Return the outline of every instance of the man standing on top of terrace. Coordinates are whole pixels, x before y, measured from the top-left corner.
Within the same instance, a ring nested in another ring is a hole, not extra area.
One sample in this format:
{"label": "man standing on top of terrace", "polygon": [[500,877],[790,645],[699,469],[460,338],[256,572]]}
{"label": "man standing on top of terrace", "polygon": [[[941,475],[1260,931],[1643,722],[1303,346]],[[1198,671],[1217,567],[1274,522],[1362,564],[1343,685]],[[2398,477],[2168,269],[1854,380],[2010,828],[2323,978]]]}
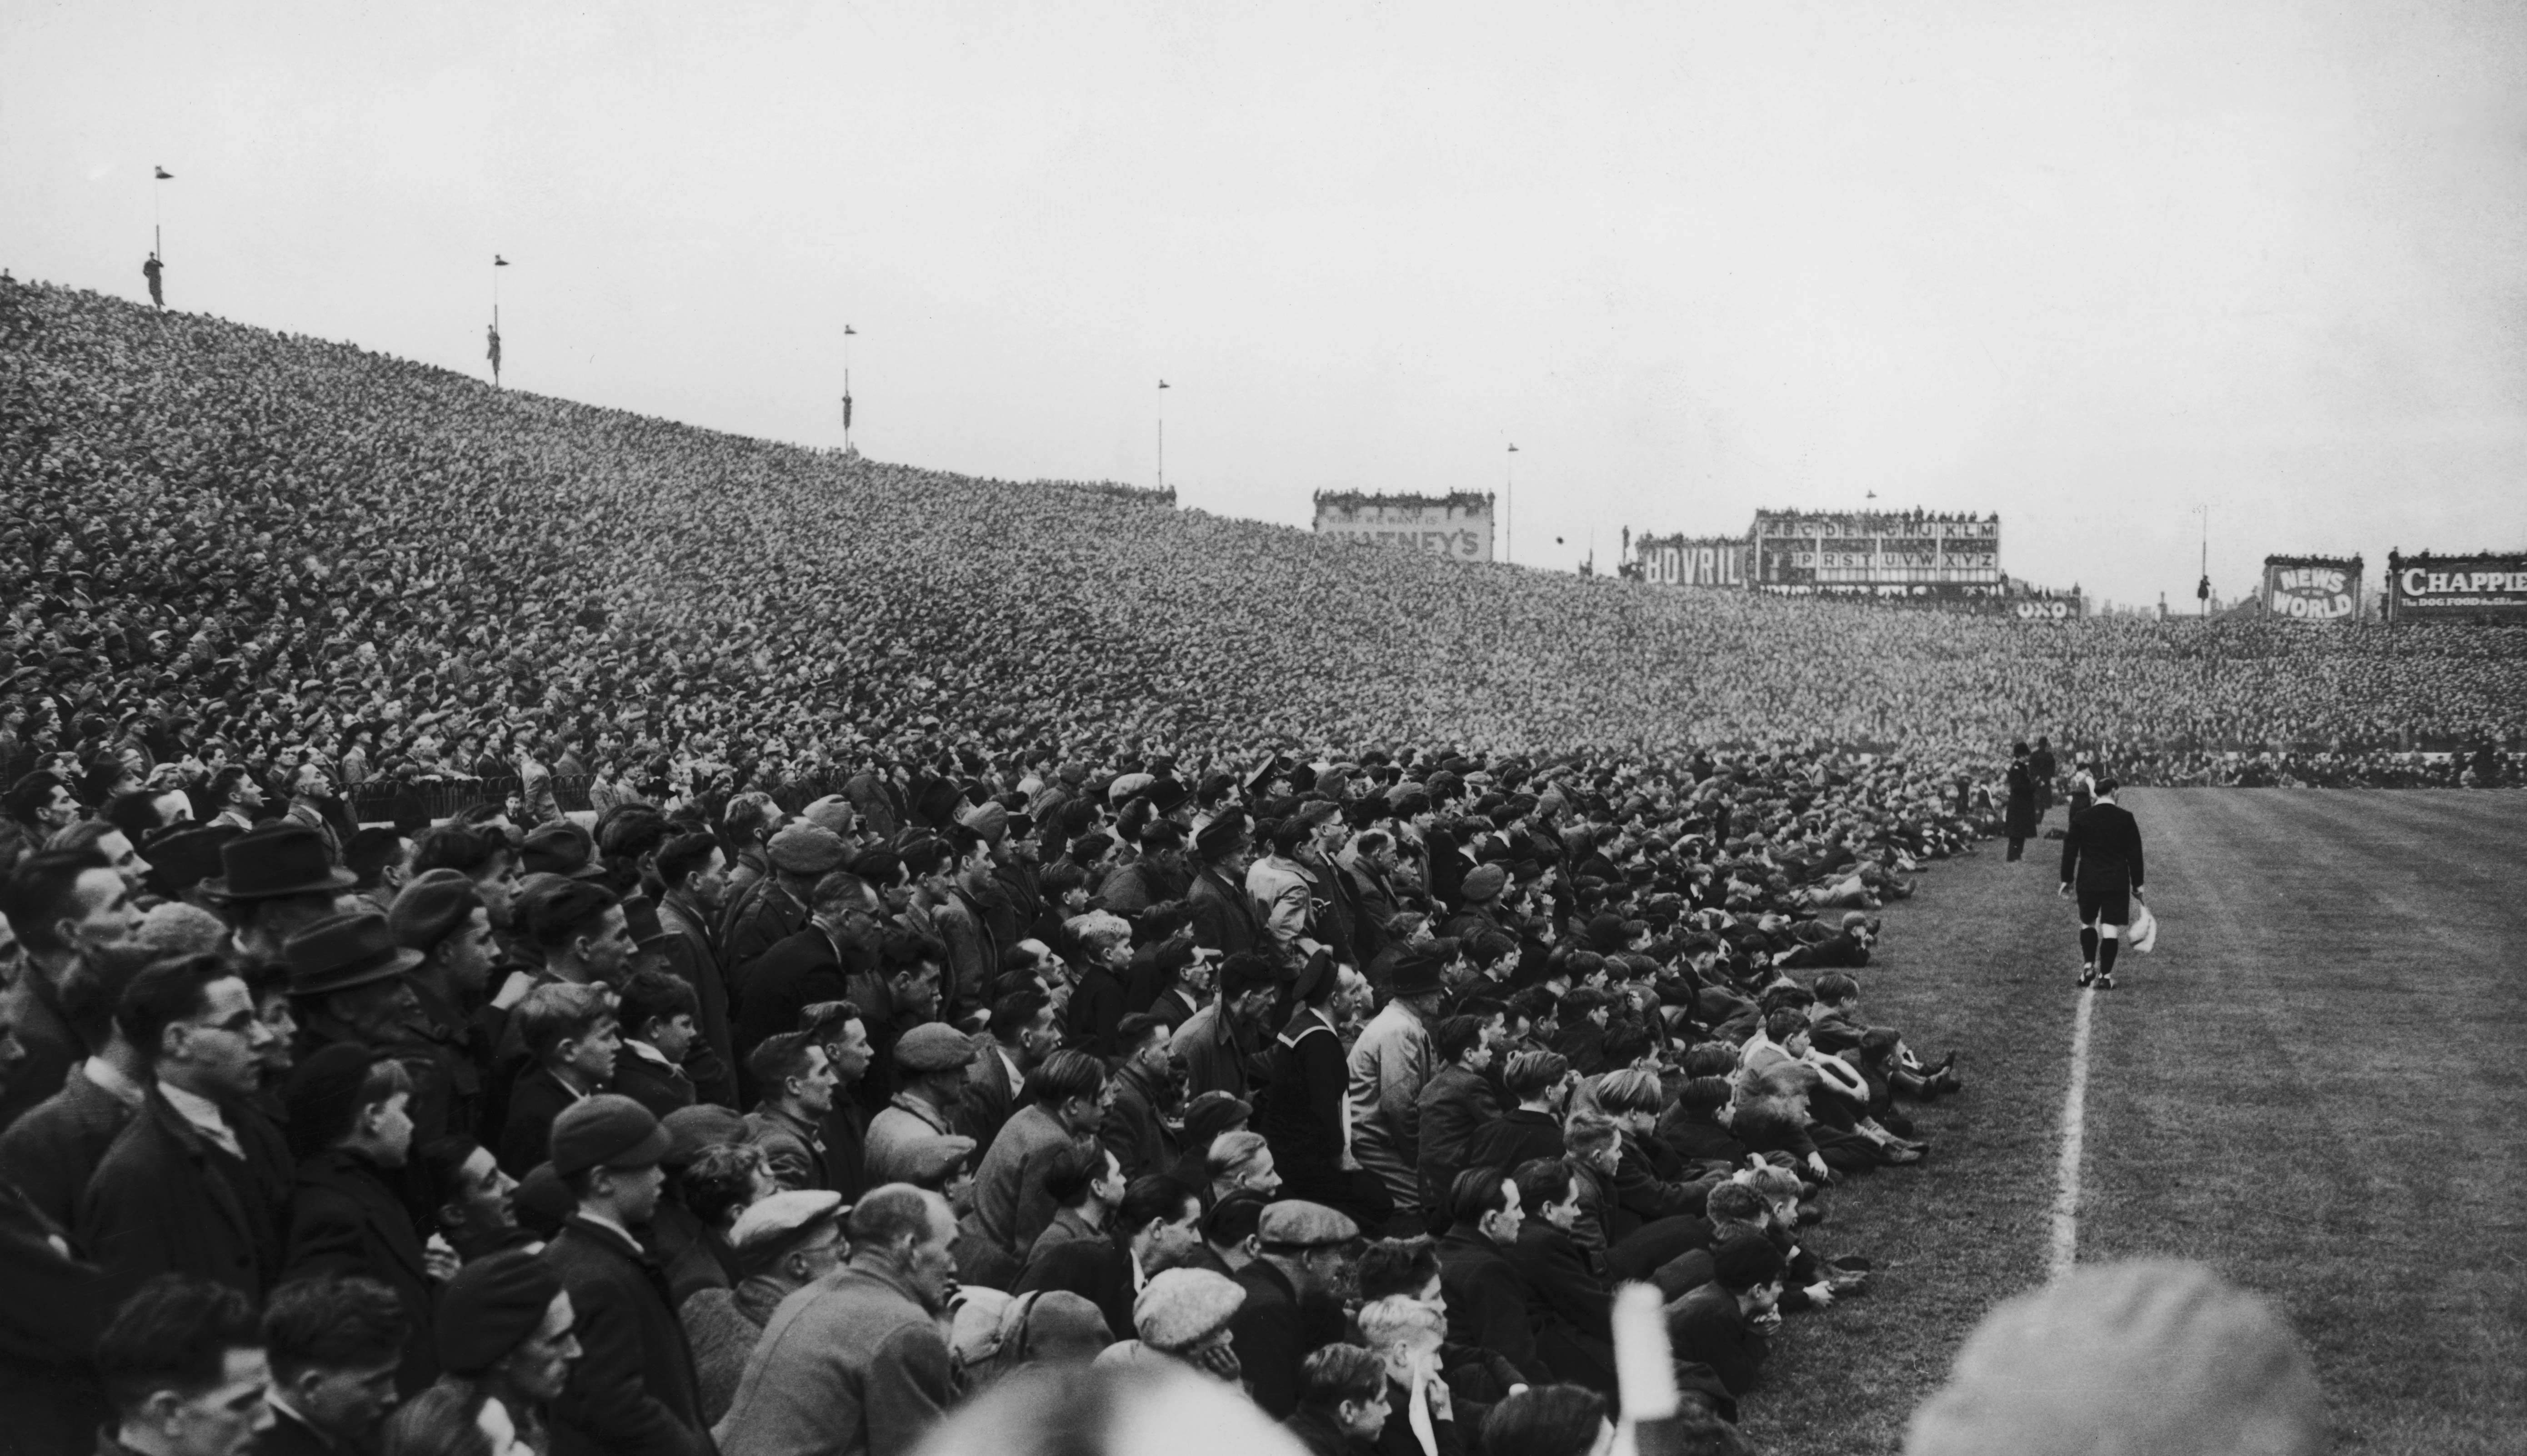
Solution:
{"label": "man standing on top of terrace", "polygon": [[2077,897],[2084,964],[2078,983],[2112,990],[2114,967],[2123,929],[2131,922],[2131,902],[2143,899],[2144,865],[2141,837],[2135,818],[2114,801],[2118,781],[2107,776],[2096,780],[2094,806],[2072,820],[2064,841],[2059,894]]}

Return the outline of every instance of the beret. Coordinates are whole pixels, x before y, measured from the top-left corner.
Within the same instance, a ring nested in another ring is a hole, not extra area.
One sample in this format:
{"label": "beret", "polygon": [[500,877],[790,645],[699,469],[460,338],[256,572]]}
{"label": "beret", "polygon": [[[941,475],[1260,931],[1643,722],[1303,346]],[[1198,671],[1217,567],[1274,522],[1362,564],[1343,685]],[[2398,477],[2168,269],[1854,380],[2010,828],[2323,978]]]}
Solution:
{"label": "beret", "polygon": [[986,802],[978,806],[965,810],[956,817],[958,823],[973,830],[989,844],[997,847],[1006,836],[1009,824],[1008,812],[997,802]]}
{"label": "beret", "polygon": [[1466,902],[1473,904],[1485,903],[1497,896],[1507,883],[1507,874],[1495,863],[1487,863],[1479,866],[1466,875],[1462,884],[1462,895]]}
{"label": "beret", "polygon": [[974,1138],[960,1134],[945,1134],[923,1138],[901,1149],[897,1154],[903,1180],[924,1186],[929,1186],[943,1180],[952,1170],[968,1162],[978,1144]]}
{"label": "beret", "polygon": [[699,1102],[672,1111],[660,1122],[669,1138],[669,1147],[660,1162],[673,1170],[689,1165],[706,1146],[746,1141],[746,1125],[741,1115],[716,1104]]}
{"label": "beret", "polygon": [[1915,1410],[1904,1446],[1907,1456],[2118,1456],[2131,1451],[2172,1456],[2249,1452],[2262,1456],[2310,1456],[2326,1448],[2328,1431],[2323,1400],[2311,1365],[2289,1326],[2259,1297],[2237,1288],[2200,1264],[2147,1259],[2080,1267],[2058,1280],[2006,1302],[1987,1315],[1960,1349],[1945,1385]]}
{"label": "beret", "polygon": [[837,793],[820,798],[806,805],[799,813],[799,818],[807,824],[827,829],[838,835],[851,832],[856,821],[856,813],[849,799]]}
{"label": "beret", "polygon": [[556,1175],[564,1178],[601,1166],[623,1169],[639,1169],[658,1165],[670,1147],[670,1138],[653,1115],[634,1099],[617,1094],[596,1094],[564,1109],[553,1122],[549,1136],[550,1160]]}
{"label": "beret", "polygon": [[934,1022],[921,1024],[906,1031],[896,1043],[894,1053],[897,1063],[908,1071],[922,1073],[948,1070],[968,1063],[973,1058],[973,1043],[969,1036],[944,1024]]}
{"label": "beret", "polygon": [[846,847],[837,833],[823,827],[811,824],[794,824],[773,835],[766,848],[767,857],[776,869],[799,875],[822,875],[841,866],[846,854]]}
{"label": "beret", "polygon": [[447,1283],[438,1302],[435,1340],[439,1365],[448,1373],[463,1376],[489,1371],[538,1330],[563,1286],[540,1254],[512,1248],[466,1263]]}
{"label": "beret", "polygon": [[412,879],[398,892],[388,912],[389,930],[397,944],[413,950],[426,950],[437,945],[485,903],[471,879],[458,870],[442,868],[428,871]]}
{"label": "beret", "polygon": [[1134,1330],[1145,1344],[1169,1354],[1194,1346],[1226,1327],[1245,1301],[1245,1290],[1237,1281],[1210,1269],[1172,1268],[1152,1276],[1133,1303]]}
{"label": "beret", "polygon": [[1327,1206],[1304,1200],[1284,1199],[1264,1207],[1258,1225],[1257,1236],[1266,1245],[1309,1247],[1344,1243],[1360,1237],[1360,1228],[1351,1218]]}
{"label": "beret", "polygon": [[727,1238],[731,1247],[742,1252],[751,1247],[775,1242],[838,1216],[844,1206],[842,1194],[828,1190],[795,1190],[774,1193],[748,1207],[738,1218]]}

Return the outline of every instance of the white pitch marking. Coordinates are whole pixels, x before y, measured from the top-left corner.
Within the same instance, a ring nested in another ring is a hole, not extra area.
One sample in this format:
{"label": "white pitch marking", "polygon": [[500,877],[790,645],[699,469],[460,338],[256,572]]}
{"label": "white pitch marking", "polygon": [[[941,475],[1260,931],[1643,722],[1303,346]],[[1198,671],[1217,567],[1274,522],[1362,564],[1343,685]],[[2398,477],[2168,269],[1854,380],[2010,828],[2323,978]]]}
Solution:
{"label": "white pitch marking", "polygon": [[2089,1072],[2091,1012],[2097,996],[2093,989],[2082,989],[2075,1019],[2068,1087],[2063,1105],[2056,1194],[2053,1207],[2048,1277],[2057,1280],[2070,1273],[2076,1260],[2085,1126],[2085,1094]]}

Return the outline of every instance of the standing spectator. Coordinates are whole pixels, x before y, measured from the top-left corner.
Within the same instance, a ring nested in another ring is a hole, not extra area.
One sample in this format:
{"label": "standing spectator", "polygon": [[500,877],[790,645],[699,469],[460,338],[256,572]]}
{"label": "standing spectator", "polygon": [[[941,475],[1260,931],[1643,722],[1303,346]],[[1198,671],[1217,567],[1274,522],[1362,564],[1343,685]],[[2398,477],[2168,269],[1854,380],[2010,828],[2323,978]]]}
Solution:
{"label": "standing spectator", "polygon": [[1384,1181],[1352,1159],[1346,1140],[1348,1076],[1342,1043],[1329,1019],[1328,1009],[1340,981],[1329,955],[1313,953],[1292,991],[1298,1006],[1272,1048],[1269,1084],[1259,1109],[1258,1129],[1268,1139],[1288,1195],[1334,1206],[1367,1228],[1383,1230],[1394,1213]]}
{"label": "standing spectator", "polygon": [[2022,859],[2025,842],[2037,833],[2037,814],[2035,782],[2030,763],[2028,746],[2021,740],[2012,744],[2012,760],[2007,773],[2007,798],[2004,828],[2008,841],[2006,860],[2014,863]]}
{"label": "standing spectator", "polygon": [[1062,1043],[1056,1010],[1040,984],[1029,984],[1002,995],[993,1003],[985,1036],[975,1038],[976,1046],[956,1110],[957,1130],[988,1146],[1007,1120],[1028,1074]]}
{"label": "standing spectator", "polygon": [[634,1098],[662,1120],[680,1108],[695,1105],[697,1092],[683,1069],[690,1049],[700,1034],[695,1019],[696,999],[691,985],[664,971],[636,970],[624,985],[620,1001],[619,1026],[623,1033],[622,1050],[616,1058],[610,1089]]}
{"label": "standing spectator", "polygon": [[[972,1040],[940,1023],[925,1023],[904,1032],[895,1043],[894,1054],[902,1081],[893,1100],[867,1127],[864,1177],[871,1185],[909,1180],[910,1160],[921,1146],[935,1138],[957,1134],[956,1114],[971,1072]],[[1041,993],[1033,993],[1042,1009]]]}
{"label": "standing spectator", "polygon": [[548,1413],[562,1400],[584,1352],[576,1333],[580,1316],[559,1276],[542,1254],[508,1249],[466,1264],[448,1282],[438,1309],[437,1353],[445,1373],[432,1390],[409,1405],[389,1424],[390,1436],[407,1429],[407,1420],[426,1411],[425,1403],[453,1396],[496,1405],[520,1445],[532,1452],[549,1451]]}
{"label": "standing spectator", "polygon": [[[274,1291],[260,1324],[272,1381],[269,1399],[276,1421],[255,1445],[256,1456],[343,1456],[375,1450],[381,1426],[400,1400],[398,1375],[415,1336],[406,1307],[394,1291],[374,1280],[357,1278],[297,1279]],[[435,1352],[424,1342],[424,1362],[435,1368]]]}
{"label": "standing spectator", "polygon": [[651,1221],[664,1180],[658,1165],[670,1142],[655,1119],[630,1098],[598,1094],[564,1111],[551,1128],[551,1167],[574,1198],[574,1211],[544,1252],[577,1310],[583,1355],[553,1411],[553,1456],[689,1456],[711,1449],[700,1412],[697,1377],[685,1335],[667,1299],[664,1276],[632,1230]]}
{"label": "standing spectator", "polygon": [[272,1427],[275,1418],[268,1402],[271,1376],[252,1300],[234,1288],[210,1280],[172,1276],[153,1280],[119,1307],[97,1343],[96,1370],[112,1409],[112,1422],[97,1442],[101,1456],[237,1456]]}
{"label": "standing spectator", "polygon": [[[694,989],[697,1027],[721,1067],[734,1069],[735,1055],[728,986],[716,933],[717,921],[727,901],[729,884],[727,856],[708,834],[695,833],[672,836],[657,851],[652,864],[664,889],[657,908],[660,925],[670,935],[665,948],[668,968]],[[724,1098],[734,1100],[734,1086],[725,1089]]]}
{"label": "standing spectator", "polygon": [[1255,1061],[1269,1036],[1267,1022],[1285,979],[1280,968],[1263,956],[1242,952],[1221,962],[1217,994],[1179,1027],[1171,1038],[1171,1051],[1186,1067],[1185,1094],[1189,1099],[1212,1092],[1226,1093],[1251,1104],[1262,1079],[1255,1072]]}
{"label": "standing spectator", "polygon": [[1460,1174],[1450,1191],[1451,1227],[1439,1245],[1441,1286],[1446,1300],[1449,1336],[1454,1343],[1489,1350],[1507,1359],[1530,1385],[1548,1382],[1547,1367],[1537,1351],[1526,1287],[1505,1254],[1516,1245],[1525,1217],[1517,1183],[1498,1167],[1476,1167]]}
{"label": "standing spectator", "polygon": [[333,782],[322,766],[311,759],[296,770],[290,780],[290,800],[284,811],[284,818],[318,835],[324,843],[328,859],[336,866],[344,862],[342,838],[335,822],[338,810]]}
{"label": "standing spectator", "polygon": [[853,1208],[846,1227],[851,1252],[844,1268],[776,1310],[745,1370],[727,1417],[714,1428],[722,1456],[781,1456],[813,1450],[843,1456],[887,1456],[915,1449],[954,1397],[954,1374],[938,1319],[947,1306],[955,1264],[949,1251],[956,1225],[945,1199],[925,1190],[895,1183],[874,1189]]}
{"label": "standing spectator", "polygon": [[[772,836],[765,850],[773,874],[747,886],[744,892],[730,897],[719,935],[720,960],[734,1007],[743,1012],[753,963],[777,944],[806,929],[810,918],[809,899],[819,879],[842,867],[848,852],[839,836],[817,825],[794,824]],[[741,1036],[737,1054],[741,1059],[747,1049]]]}
{"label": "standing spectator", "polygon": [[823,1050],[837,1082],[832,1108],[820,1126],[832,1186],[849,1204],[873,1183],[866,1171],[867,1125],[859,1093],[873,1063],[873,1052],[858,1007],[847,1000],[811,1004],[802,1014],[802,1030]]}
{"label": "standing spectator", "polygon": [[[76,1036],[95,1051],[71,1071],[62,1089],[0,1130],[0,1181],[13,1185],[50,1221],[64,1230],[76,1227],[79,1201],[97,1166],[142,1103],[148,1076],[147,1066],[116,1026],[113,1013],[123,991],[139,970],[160,957],[140,942],[127,942],[85,955],[64,983],[59,1007]],[[6,1001],[0,1001],[0,1020],[7,1018]],[[24,1069],[23,1052],[12,1057]]]}
{"label": "standing spectator", "polygon": [[[111,1307],[102,1277],[93,1266],[74,1257],[63,1224],[45,1215],[12,1179],[7,1161],[0,1159],[0,1289],[8,1292],[0,1301],[0,1411],[9,1412],[9,1437],[33,1453],[73,1452],[89,1440],[105,1412],[91,1374],[91,1357]],[[0,1001],[0,1092],[22,1064],[6,1001]]]}
{"label": "standing spectator", "polygon": [[1434,1074],[1436,1059],[1429,1029],[1438,1017],[1443,998],[1439,963],[1425,956],[1412,955],[1397,961],[1390,970],[1387,990],[1392,998],[1362,1029],[1347,1058],[1351,1149],[1355,1160],[1384,1182],[1394,1209],[1388,1231],[1404,1237],[1419,1230],[1423,1221],[1419,1192],[1419,1097]]}
{"label": "standing spectator", "polygon": [[976,1175],[975,1211],[982,1230],[999,1248],[1021,1258],[1054,1216],[1054,1204],[1044,1185],[1044,1175],[1071,1148],[1092,1137],[1103,1119],[1109,1078],[1102,1064],[1084,1052],[1057,1051],[1030,1075],[1025,1091],[1028,1104],[1017,1111],[986,1152]]}
{"label": "standing spectator", "polygon": [[747,971],[733,1032],[733,1045],[742,1063],[749,1060],[755,1047],[767,1037],[797,1029],[801,1012],[808,1005],[850,997],[849,969],[866,959],[859,932],[876,900],[863,880],[838,869],[816,879],[808,896],[813,915],[807,924],[772,946]]}
{"label": "standing spectator", "polygon": [[1244,815],[1232,809],[1205,826],[1194,837],[1199,869],[1185,897],[1191,909],[1197,943],[1230,957],[1249,952],[1269,950],[1271,943],[1245,891],[1244,883],[1251,857]]}
{"label": "standing spectator", "polygon": [[269,962],[285,962],[287,938],[335,913],[335,897],[355,887],[355,877],[334,865],[325,837],[300,823],[283,822],[260,827],[221,845],[222,877],[203,881],[199,889],[233,927],[232,949],[240,957]]}
{"label": "standing spectator", "polygon": [[621,1042],[611,996],[600,986],[557,982],[540,986],[520,1003],[515,1019],[526,1053],[535,1061],[511,1092],[497,1151],[500,1167],[521,1180],[546,1156],[550,1130],[563,1111],[584,1102],[610,1084]]}
{"label": "standing spectator", "polygon": [[773,1194],[748,1207],[731,1230],[729,1240],[744,1273],[734,1288],[709,1287],[692,1294],[678,1312],[695,1356],[705,1419],[714,1425],[727,1414],[748,1362],[773,1313],[788,1296],[832,1273],[848,1250],[841,1222],[845,1209],[841,1195],[831,1191],[787,1191]]}
{"label": "standing spectator", "polygon": [[1128,971],[1133,957],[1131,925],[1118,916],[1104,912],[1092,912],[1069,920],[1064,928],[1084,959],[1066,1010],[1067,1043],[1103,1058],[1115,1055],[1115,1027],[1124,1014],[1123,975]]}
{"label": "standing spectator", "polygon": [[1262,1255],[1236,1272],[1235,1278],[1247,1295],[1233,1322],[1235,1354],[1258,1406],[1275,1419],[1286,1420],[1298,1405],[1302,1390],[1302,1364],[1310,1351],[1344,1337],[1344,1318],[1339,1291],[1344,1246],[1361,1236],[1358,1225],[1334,1209],[1303,1200],[1286,1200],[1264,1207],[1256,1231]]}
{"label": "standing spectator", "polygon": [[280,1133],[247,1103],[259,1088],[263,1050],[278,1037],[258,1017],[244,980],[216,957],[197,956],[158,963],[140,973],[124,993],[115,1016],[124,1033],[150,1066],[152,1081],[140,1109],[101,1163],[80,1203],[79,1245],[92,1253],[117,1290],[129,1291],[162,1272],[213,1280],[257,1299],[279,1277],[293,1166]]}
{"label": "standing spectator", "polygon": [[1465,1163],[1475,1130],[1499,1115],[1487,1076],[1493,1057],[1490,1030],[1498,1019],[1461,1014],[1441,1020],[1431,1033],[1432,1057],[1437,1066],[1417,1099],[1417,1181],[1426,1225],[1443,1233],[1448,1220],[1448,1191]]}
{"label": "standing spectator", "polygon": [[430,1324],[434,1297],[428,1261],[396,1181],[408,1161],[413,1126],[406,1109],[411,1085],[399,1062],[355,1046],[335,1045],[320,1050],[292,1071],[287,1091],[290,1141],[298,1158],[285,1240],[284,1278],[362,1277],[386,1285],[401,1302],[408,1330],[397,1387],[409,1395],[437,1377]]}
{"label": "standing spectator", "polygon": [[804,1031],[791,1031],[769,1037],[755,1048],[748,1062],[754,1084],[762,1089],[762,1100],[746,1118],[746,1141],[762,1148],[778,1185],[785,1190],[829,1190],[833,1184],[820,1129],[835,1103],[837,1080],[824,1047]]}
{"label": "standing spectator", "polygon": [[163,275],[165,267],[154,249],[144,263],[142,270],[153,309],[163,309]]}
{"label": "standing spectator", "polygon": [[1154,1016],[1139,1014],[1123,1017],[1116,1029],[1116,1047],[1121,1056],[1113,1075],[1113,1095],[1101,1126],[1101,1138],[1118,1160],[1127,1179],[1167,1172],[1175,1164],[1180,1150],[1165,1113],[1173,1099],[1172,1058],[1166,1025]]}
{"label": "standing spectator", "polygon": [[203,792],[210,825],[232,828],[240,832],[249,831],[256,828],[264,800],[262,785],[243,765],[229,765],[213,775]]}
{"label": "standing spectator", "polygon": [[531,728],[521,728],[513,738],[515,770],[520,779],[523,826],[529,828],[559,821],[562,816],[553,788],[553,772],[537,757],[537,732]]}
{"label": "standing spectator", "polygon": [[61,1005],[64,982],[91,952],[129,940],[141,921],[129,888],[102,855],[92,851],[47,851],[27,857],[0,887],[0,903],[26,962],[25,970],[0,997],[0,1011],[14,1028],[24,1058],[0,1097],[0,1129],[58,1092],[90,1049],[73,1029]]}
{"label": "standing spectator", "polygon": [[1,804],[6,808],[5,839],[0,839],[0,873],[13,867],[17,860],[35,851],[56,833],[77,822],[81,810],[75,793],[60,776],[41,769],[14,780]]}
{"label": "standing spectator", "polygon": [[445,1127],[471,1135],[481,1125],[484,1105],[483,1076],[508,1024],[510,1011],[532,986],[531,977],[515,973],[487,1000],[497,952],[489,910],[478,887],[460,872],[439,868],[418,875],[398,893],[387,919],[396,943],[422,957],[404,976],[419,1011],[412,1024],[416,1035],[430,1042],[450,1075]]}

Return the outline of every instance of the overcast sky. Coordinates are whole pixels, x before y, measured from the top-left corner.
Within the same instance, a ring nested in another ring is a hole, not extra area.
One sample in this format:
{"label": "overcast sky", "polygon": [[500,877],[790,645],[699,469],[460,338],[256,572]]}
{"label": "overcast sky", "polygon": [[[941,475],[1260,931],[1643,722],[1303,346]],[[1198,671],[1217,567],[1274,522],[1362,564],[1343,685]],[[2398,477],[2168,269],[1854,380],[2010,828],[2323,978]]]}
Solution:
{"label": "overcast sky", "polygon": [[496,250],[510,384],[757,435],[836,444],[847,321],[859,445],[874,457],[992,476],[1153,479],[1161,377],[1168,478],[1189,507],[1304,526],[1314,490],[1498,490],[1515,441],[1518,559],[1544,567],[1614,558],[1619,528],[1741,533],[1757,505],[1999,510],[2005,571],[2122,601],[2190,600],[2202,504],[2217,585],[2243,589],[2267,552],[2387,550],[2527,547],[2526,6],[2497,3],[1499,5],[758,4],[10,4],[0,16],[0,262],[27,276],[139,296],[160,165],[170,303],[480,373]]}

